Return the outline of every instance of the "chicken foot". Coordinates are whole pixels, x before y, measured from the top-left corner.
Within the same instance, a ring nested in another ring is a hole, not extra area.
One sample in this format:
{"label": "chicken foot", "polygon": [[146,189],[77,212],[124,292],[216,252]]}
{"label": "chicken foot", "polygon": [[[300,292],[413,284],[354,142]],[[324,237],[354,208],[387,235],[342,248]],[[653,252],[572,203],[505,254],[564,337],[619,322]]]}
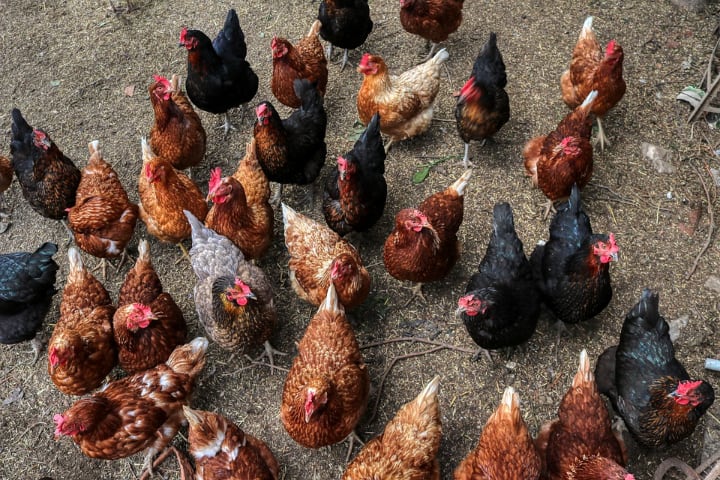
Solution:
{"label": "chicken foot", "polygon": [[427,303],[427,300],[424,295],[422,291],[423,283],[416,283],[409,289],[412,295],[404,305],[403,308],[407,307],[417,296],[425,303]]}
{"label": "chicken foot", "polygon": [[277,350],[271,345],[269,341],[264,341],[264,350],[262,354],[256,358],[250,360],[254,363],[261,363],[260,360],[265,357],[268,357],[269,364],[267,364],[270,368],[272,376],[273,370],[279,370],[283,371],[286,370],[275,366],[274,359],[274,355],[279,355],[284,356],[288,353]]}
{"label": "chicken foot", "polygon": [[604,148],[605,144],[612,145],[606,136],[605,136],[601,118],[597,116],[598,133],[597,137],[593,143],[595,144],[600,143],[601,152],[604,152]]}
{"label": "chicken foot", "polygon": [[189,254],[187,250],[182,243],[183,242],[180,242],[176,245],[181,249],[182,253],[181,257],[175,262],[176,266],[178,264],[185,258],[190,262],[192,263]]}
{"label": "chicken foot", "polygon": [[224,124],[217,128],[222,129],[224,129],[224,134],[223,139],[227,138],[227,136],[230,130],[237,130],[237,129],[230,121],[228,112],[224,112]]}
{"label": "chicken foot", "polygon": [[134,5],[131,0],[125,0],[125,7],[116,6],[112,0],[108,0],[110,4],[110,9],[113,13],[117,14],[126,13],[130,13],[136,9]]}
{"label": "chicken foot", "polygon": [[281,183],[277,183],[278,187],[277,189],[271,198],[269,202],[276,210],[280,205],[282,194],[283,188],[283,184]]}
{"label": "chicken foot", "polygon": [[363,447],[366,445],[353,429],[346,439],[349,443],[348,450],[346,456],[345,462],[348,463],[352,454],[353,448],[356,441]]}
{"label": "chicken foot", "polygon": [[67,246],[71,245],[74,241],[74,235],[68,224],[67,219],[64,218],[60,220],[63,226],[68,234],[69,238],[67,244],[66,243]]}
{"label": "chicken foot", "polygon": [[427,45],[430,49],[430,50],[426,57],[423,59],[421,63],[425,63],[426,62],[433,57],[437,48],[439,44],[434,42],[428,41],[427,40],[426,47]]}
{"label": "chicken foot", "polygon": [[33,360],[31,365],[35,365],[40,356],[44,343],[36,336],[30,342],[33,354]]}

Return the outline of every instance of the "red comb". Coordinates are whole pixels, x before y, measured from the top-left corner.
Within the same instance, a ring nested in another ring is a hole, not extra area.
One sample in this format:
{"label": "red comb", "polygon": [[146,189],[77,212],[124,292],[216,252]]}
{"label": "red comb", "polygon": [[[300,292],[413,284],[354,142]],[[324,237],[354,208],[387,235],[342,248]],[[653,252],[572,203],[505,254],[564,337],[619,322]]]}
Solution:
{"label": "red comb", "polygon": [[210,192],[214,192],[220,184],[222,179],[222,171],[220,167],[215,167],[211,172],[211,176],[209,182],[209,188]]}
{"label": "red comb", "polygon": [[65,421],[64,415],[60,414],[56,414],[52,417],[55,424],[56,424],[55,435],[58,436],[62,435],[62,427]]}
{"label": "red comb", "polygon": [[183,45],[186,41],[186,35],[188,30],[187,27],[183,27],[180,34],[180,43],[183,43]]}
{"label": "red comb", "polygon": [[703,381],[692,381],[688,380],[686,381],[681,381],[678,385],[677,390],[677,394],[681,396],[686,396],[692,391],[701,385]]}
{"label": "red comb", "polygon": [[616,48],[616,39],[615,41],[614,39],[609,41],[606,47],[606,53],[605,51],[606,56],[613,54]]}

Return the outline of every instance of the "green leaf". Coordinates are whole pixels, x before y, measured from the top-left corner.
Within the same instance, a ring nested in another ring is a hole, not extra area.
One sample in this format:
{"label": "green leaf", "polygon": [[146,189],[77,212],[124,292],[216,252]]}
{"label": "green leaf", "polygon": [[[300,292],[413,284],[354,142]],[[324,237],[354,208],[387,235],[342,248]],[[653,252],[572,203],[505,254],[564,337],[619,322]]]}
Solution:
{"label": "green leaf", "polygon": [[414,174],[412,178],[412,182],[415,184],[419,184],[423,182],[428,176],[429,175],[431,166],[430,165],[426,165],[420,170]]}

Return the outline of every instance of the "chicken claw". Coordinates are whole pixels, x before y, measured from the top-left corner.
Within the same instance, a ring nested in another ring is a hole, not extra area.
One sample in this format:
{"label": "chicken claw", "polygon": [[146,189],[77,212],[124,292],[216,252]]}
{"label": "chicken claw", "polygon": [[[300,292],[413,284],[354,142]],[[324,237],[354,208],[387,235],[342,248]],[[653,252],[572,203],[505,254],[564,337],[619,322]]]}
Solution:
{"label": "chicken claw", "polygon": [[192,263],[189,254],[187,250],[182,243],[183,242],[181,242],[176,245],[181,249],[182,253],[182,256],[175,262],[176,266],[178,264],[185,258],[190,262]]}
{"label": "chicken claw", "polygon": [[268,357],[269,362],[269,366],[272,374],[273,370],[282,370],[275,366],[274,359],[274,355],[279,355],[284,356],[289,354],[275,349],[268,341],[264,341],[264,351],[261,355],[251,361],[257,363],[264,357]]}
{"label": "chicken claw", "polygon": [[598,133],[597,137],[593,143],[595,144],[600,143],[601,152],[604,152],[604,148],[605,144],[612,145],[608,139],[605,135],[602,125],[602,120],[597,116]]}
{"label": "chicken claw", "polygon": [[224,129],[224,137],[222,138],[227,138],[227,136],[230,130],[237,130],[237,128],[230,122],[228,113],[226,112],[225,111],[224,118],[224,124],[219,127],[220,129]]}
{"label": "chicken claw", "polygon": [[366,445],[353,429],[346,439],[349,443],[348,449],[345,461],[347,464],[349,461],[353,450],[354,444],[356,441],[363,447]]}

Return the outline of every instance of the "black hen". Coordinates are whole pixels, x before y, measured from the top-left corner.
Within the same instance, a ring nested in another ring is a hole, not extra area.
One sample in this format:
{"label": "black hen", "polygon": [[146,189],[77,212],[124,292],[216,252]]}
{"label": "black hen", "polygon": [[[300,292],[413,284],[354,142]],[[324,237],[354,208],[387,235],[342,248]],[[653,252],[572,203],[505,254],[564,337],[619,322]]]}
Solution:
{"label": "black hen", "polygon": [[617,260],[618,248],[613,234],[593,234],[589,219],[582,207],[579,188],[574,184],[569,199],[558,207],[558,211],[550,226],[550,239],[545,243],[539,242],[532,254],[531,260],[535,277],[543,300],[559,321],[572,324],[592,318],[603,310],[609,303],[612,297],[612,290],[609,271],[609,262]]}
{"label": "black hen", "polygon": [[[33,253],[21,252],[0,255],[0,343],[11,344],[33,339],[36,333],[41,327],[44,319],[51,305],[53,296],[57,291],[54,287],[58,266],[52,257],[57,251],[57,245],[50,243],[45,243]],[[38,346],[34,344],[33,347],[37,356],[39,352]]]}
{"label": "black hen", "polygon": [[318,18],[322,25],[319,33],[322,38],[330,43],[328,47],[327,57],[329,60],[332,53],[332,47],[336,46],[344,49],[344,53],[341,71],[345,68],[348,57],[348,50],[357,48],[365,42],[373,27],[367,0],[321,0],[319,7]]}
{"label": "black hen", "polygon": [[45,217],[53,219],[61,219],[67,216],[67,209],[74,206],[76,192],[81,175],[79,170],[70,159],[65,156],[45,132],[30,126],[16,107],[12,111],[12,134],[11,147],[12,165],[25,198],[36,212]]}
{"label": "black hen", "polygon": [[235,10],[231,8],[228,12],[223,28],[212,42],[202,31],[182,29],[179,43],[188,50],[187,76],[185,88],[190,99],[199,109],[217,114],[225,113],[225,134],[232,128],[227,115],[228,110],[251,101],[258,91],[258,77],[245,59],[247,51],[244,35]]}
{"label": "black hen", "polygon": [[629,430],[638,441],[646,446],[662,446],[677,442],[692,434],[700,418],[714,402],[714,390],[706,381],[691,381],[686,370],[675,357],[675,352],[669,333],[669,326],[658,310],[659,295],[646,288],[639,302],[626,316],[621,331],[619,345],[609,348],[599,357],[595,372],[600,392],[609,397],[615,409],[624,420]]}
{"label": "black hen", "polygon": [[516,346],[525,342],[531,337],[535,330],[540,311],[540,297],[533,280],[531,267],[525,255],[522,243],[515,230],[512,211],[509,203],[500,203],[495,205],[493,213],[493,231],[484,257],[479,265],[478,271],[471,278],[466,288],[466,294],[459,299],[456,315],[462,319],[471,337],[480,347],[478,355],[483,351],[489,356],[487,350]]}
{"label": "black hen", "polygon": [[[324,164],[327,151],[325,140],[327,117],[323,105],[323,98],[316,88],[316,84],[305,79],[296,79],[293,84],[296,95],[301,99],[301,107],[283,121],[271,103],[266,101],[258,105],[255,110],[257,118],[254,128],[254,136],[256,143],[256,152],[259,163],[269,180],[283,184],[309,184],[315,180]],[[273,202],[278,200],[274,197]]]}
{"label": "black hen", "polygon": [[510,118],[509,98],[504,89],[507,82],[504,62],[496,43],[496,35],[493,31],[475,60],[471,76],[460,91],[455,110],[456,123],[459,133],[465,144],[465,151],[463,162],[466,169],[469,163],[469,143],[473,140],[485,140],[495,134]]}
{"label": "black hen", "polygon": [[323,199],[323,211],[327,225],[341,236],[353,231],[363,232],[372,227],[381,217],[384,211],[387,194],[387,185],[384,176],[386,155],[380,133],[380,124],[379,113],[375,113],[366,129],[356,142],[352,150],[343,157],[338,157],[338,169],[327,179]]}

